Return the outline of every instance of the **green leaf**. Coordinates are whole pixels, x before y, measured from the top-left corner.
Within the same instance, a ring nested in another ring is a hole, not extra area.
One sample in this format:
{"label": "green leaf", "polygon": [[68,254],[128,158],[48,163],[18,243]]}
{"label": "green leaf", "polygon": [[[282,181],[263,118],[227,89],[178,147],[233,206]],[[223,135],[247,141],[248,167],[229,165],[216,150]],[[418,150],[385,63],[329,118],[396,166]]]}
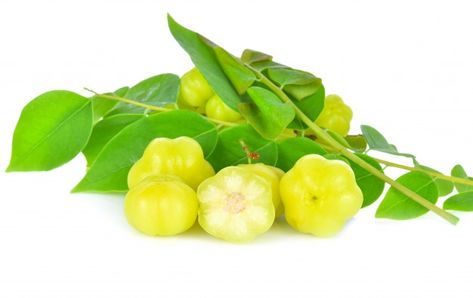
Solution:
{"label": "green leaf", "polygon": [[372,127],[367,125],[361,125],[361,130],[371,150],[375,150],[394,155],[409,157],[415,160],[415,156],[411,154],[407,153],[400,153],[395,146],[389,143],[386,139],[379,131]]}
{"label": "green leaf", "polygon": [[[300,100],[293,100],[294,104],[310,119],[314,121],[319,115],[323,109],[324,105],[325,95],[325,89],[323,85],[320,85],[316,91],[316,92],[311,95]],[[293,128],[299,130],[303,130],[308,127],[300,120],[297,117],[288,127]]]}
{"label": "green leaf", "polygon": [[251,64],[257,62],[267,61],[271,61],[273,57],[269,55],[258,51],[256,51],[249,49],[245,49],[242,54],[241,56],[241,60],[245,63]]}
{"label": "green leaf", "polygon": [[[445,196],[449,194],[453,191],[454,187],[454,184],[450,181],[431,176],[432,178],[435,182],[437,186],[439,193],[439,197]],[[437,173],[441,173],[440,172],[434,169],[420,164],[416,162],[414,167],[421,169]]]}
{"label": "green leaf", "polygon": [[[401,220],[416,218],[428,212],[428,209],[422,206],[394,188],[392,186],[388,191],[384,199],[379,206],[376,212],[376,218],[387,218]],[[406,174],[397,179],[396,181],[418,194],[425,199],[433,203],[436,203],[438,198],[438,190],[432,178],[426,174],[414,171]]]}
{"label": "green leaf", "polygon": [[252,67],[260,71],[264,71],[269,69],[278,68],[286,68],[288,67],[282,64],[271,61],[258,61],[251,64]]}
{"label": "green leaf", "polygon": [[34,99],[24,107],[14,132],[11,159],[7,171],[43,171],[53,169],[69,161],[79,153],[86,145],[92,130],[93,115],[91,101],[84,97],[70,91],[51,91],[43,94]]}
{"label": "green leaf", "polygon": [[[349,161],[355,175],[356,181],[358,185],[362,191],[363,195],[363,203],[362,208],[370,205],[376,201],[380,197],[384,190],[385,185],[384,181],[376,177],[353,161]],[[381,165],[375,160],[369,156],[364,154],[356,153],[357,156],[365,161],[381,172],[383,172]]]}
{"label": "green leaf", "polygon": [[[101,119],[101,118],[106,116],[118,103],[118,101],[111,100],[109,99],[105,99],[98,96],[91,97],[94,117],[94,123]],[[127,92],[128,92],[129,88],[130,87],[123,87],[110,94],[122,97],[124,97]]]}
{"label": "green leaf", "polygon": [[438,189],[439,193],[439,197],[442,197],[447,195],[451,193],[454,189],[454,184],[450,181],[444,180],[439,178],[433,177]]}
{"label": "green leaf", "polygon": [[82,192],[86,191],[103,192],[122,192],[127,190],[127,178],[128,172],[131,167],[142,155],[147,145],[155,138],[160,137],[175,138],[181,136],[188,136],[197,140],[200,144],[206,156],[210,154],[215,146],[217,139],[217,130],[215,126],[197,113],[185,110],[178,110],[167,112],[159,113],[147,116],[131,124],[123,129],[110,140],[98,155],[96,159],[85,176],[73,190],[73,192]]}
{"label": "green leaf", "polygon": [[365,137],[362,135],[349,135],[345,137],[346,142],[349,144],[351,149],[358,152],[365,152],[367,148],[367,143]]}
{"label": "green leaf", "polygon": [[90,167],[97,156],[106,144],[117,134],[123,129],[132,123],[144,117],[144,114],[118,114],[106,118],[100,121],[95,125],[93,129],[92,134],[86,147],[82,151],[87,161],[87,165]]}
{"label": "green leaf", "polygon": [[[245,50],[242,55],[242,60],[261,72],[277,85],[279,85],[288,96],[293,100],[294,104],[312,120],[316,119],[323,109],[325,96],[325,89],[321,80],[310,73],[301,70],[293,69],[278,63],[271,61],[272,57],[262,53],[250,50]],[[299,130],[303,130],[308,127],[297,118],[287,127]]]}
{"label": "green leaf", "polygon": [[350,164],[349,160],[345,158],[345,157],[340,154],[330,153],[323,155],[323,157],[329,160],[339,160],[344,162],[350,165]]}
{"label": "green leaf", "polygon": [[278,147],[278,156],[277,167],[285,171],[291,169],[297,160],[305,155],[309,154],[313,154],[324,155],[328,153],[318,144],[312,140],[304,137],[292,137],[279,142]]}
{"label": "green leaf", "polygon": [[[461,165],[457,164],[452,168],[451,173],[452,176],[460,178],[472,180],[473,182],[473,178],[469,177],[464,169]],[[463,193],[461,192],[466,192],[473,191],[473,186],[459,183],[455,183],[455,188],[456,188],[458,192]]]}
{"label": "green leaf", "polygon": [[361,130],[369,145],[371,149],[376,150],[376,149],[380,149],[390,151],[396,151],[396,150],[395,146],[388,143],[386,139],[379,131],[372,127],[367,125],[361,125]]}
{"label": "green leaf", "polygon": [[254,163],[264,163],[270,165],[275,165],[278,157],[277,146],[275,142],[263,138],[249,125],[240,125],[233,127],[227,128],[221,131],[219,135],[217,144],[213,152],[208,159],[216,171],[228,166],[248,163],[248,158],[243,146],[246,146],[249,152],[255,152],[259,154],[259,159],[254,161]]}
{"label": "green leaf", "polygon": [[217,58],[223,70],[237,91],[240,95],[245,93],[248,88],[255,82],[256,78],[255,74],[249,69],[244,65],[242,61],[230,54],[221,47],[216,47],[214,49]]}
{"label": "green leaf", "polygon": [[264,137],[268,139],[273,139],[280,135],[280,134],[295,117],[295,112],[293,108],[286,103],[283,103],[275,94],[268,90],[260,87],[251,87],[246,91],[253,102],[241,103],[239,106],[241,113],[254,128],[259,133]]}
{"label": "green leaf", "polygon": [[321,80],[310,73],[304,71],[288,68],[272,68],[267,71],[268,77],[275,83],[280,87],[284,87],[288,85],[305,85],[315,83],[321,84]]}
{"label": "green leaf", "polygon": [[[179,82],[180,80],[178,76],[174,74],[161,74],[144,80],[129,89],[124,97],[130,99],[150,105],[162,107],[167,105],[176,103],[179,89]],[[112,115],[126,113],[124,114],[137,113],[145,113],[146,109],[141,107],[120,102],[109,114]]]}
{"label": "green leaf", "polygon": [[[299,101],[311,95],[312,95],[318,91],[322,91],[318,88],[323,88],[322,83],[320,79],[317,80],[311,83],[303,85],[288,85],[284,87],[284,91],[288,94],[290,95],[290,97]],[[325,93],[324,96],[325,98]]]}
{"label": "green leaf", "polygon": [[168,23],[171,33],[181,46],[189,55],[195,65],[203,75],[213,89],[226,104],[228,106],[238,112],[238,105],[240,101],[240,97],[226,76],[219,63],[212,48],[211,43],[200,35],[180,25],[168,14]]}
{"label": "green leaf", "polygon": [[457,194],[449,198],[445,201],[443,205],[443,209],[449,210],[468,211],[473,211],[473,191],[468,191],[470,192],[465,192]]}

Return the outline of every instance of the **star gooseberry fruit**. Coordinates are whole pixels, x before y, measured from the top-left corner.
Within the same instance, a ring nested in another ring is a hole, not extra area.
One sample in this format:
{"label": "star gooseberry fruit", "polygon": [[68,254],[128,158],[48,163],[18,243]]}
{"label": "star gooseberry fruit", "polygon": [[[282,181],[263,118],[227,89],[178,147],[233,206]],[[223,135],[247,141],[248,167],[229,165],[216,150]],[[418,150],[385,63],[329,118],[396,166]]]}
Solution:
{"label": "star gooseberry fruit", "polygon": [[155,175],[168,174],[177,176],[194,189],[204,180],[209,177],[214,175],[214,171],[209,162],[205,160],[202,149],[198,142],[189,137],[182,136],[175,139],[161,138],[154,139],[146,148],[141,158],[133,165],[128,174],[128,185],[130,189],[147,177]]}
{"label": "star gooseberry fruit", "polygon": [[317,125],[335,132],[345,137],[348,133],[350,128],[350,123],[352,119],[353,114],[351,108],[343,102],[340,96],[334,94],[328,95],[325,99],[323,109],[321,113],[315,121]]}
{"label": "star gooseberry fruit", "polygon": [[333,235],[340,231],[348,220],[356,214],[363,204],[363,195],[356,182],[354,174],[348,164],[339,160],[329,160],[319,155],[310,154],[300,158],[292,168],[282,178],[280,184],[281,197],[285,208],[285,214],[287,222],[298,231],[324,237]]}
{"label": "star gooseberry fruit", "polygon": [[214,119],[229,122],[235,122],[241,119],[241,114],[227,106],[219,96],[216,94],[210,98],[206,104],[205,108],[205,112],[208,117]]}
{"label": "star gooseberry fruit", "polygon": [[272,195],[272,199],[275,210],[276,217],[282,216],[283,211],[283,207],[281,201],[279,188],[280,180],[284,174],[284,171],[276,167],[271,166],[260,163],[255,164],[241,164],[237,166],[248,169],[254,173],[265,179],[270,183],[271,187]]}
{"label": "star gooseberry fruit", "polygon": [[178,106],[182,108],[194,110],[201,112],[205,111],[205,106],[207,102],[214,94],[214,92],[206,80],[197,68],[193,68],[182,76],[180,83],[180,88],[178,100]]}
{"label": "star gooseberry fruit", "polygon": [[179,178],[175,176],[165,175],[159,176],[151,176],[142,181],[128,192],[125,199],[125,214],[128,221],[134,228],[145,234],[153,236],[164,236],[175,235],[183,232],[190,228],[194,224],[197,217],[198,203],[195,191],[187,185]]}
{"label": "star gooseberry fruit", "polygon": [[266,180],[247,168],[231,166],[221,170],[214,176],[202,182],[197,191],[197,196],[199,201],[198,222],[204,230],[214,237],[233,242],[246,242],[267,231],[273,224],[275,217],[275,211],[272,199],[271,184]]}

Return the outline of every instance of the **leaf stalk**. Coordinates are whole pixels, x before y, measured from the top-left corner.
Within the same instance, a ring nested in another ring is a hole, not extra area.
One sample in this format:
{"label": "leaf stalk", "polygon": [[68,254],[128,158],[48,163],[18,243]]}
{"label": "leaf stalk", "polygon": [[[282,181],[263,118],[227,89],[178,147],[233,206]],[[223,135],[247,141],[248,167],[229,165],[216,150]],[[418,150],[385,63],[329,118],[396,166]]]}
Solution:
{"label": "leaf stalk", "polygon": [[[175,109],[169,108],[150,105],[137,101],[133,100],[127,98],[114,95],[106,94],[101,94],[94,91],[88,88],[83,88],[86,90],[93,93],[95,96],[99,98],[113,100],[140,107],[144,108],[145,109],[154,111],[159,112],[163,112],[172,111]],[[221,125],[228,126],[236,126],[239,124],[238,123],[222,121],[220,120],[202,116],[203,117],[214,123]]]}

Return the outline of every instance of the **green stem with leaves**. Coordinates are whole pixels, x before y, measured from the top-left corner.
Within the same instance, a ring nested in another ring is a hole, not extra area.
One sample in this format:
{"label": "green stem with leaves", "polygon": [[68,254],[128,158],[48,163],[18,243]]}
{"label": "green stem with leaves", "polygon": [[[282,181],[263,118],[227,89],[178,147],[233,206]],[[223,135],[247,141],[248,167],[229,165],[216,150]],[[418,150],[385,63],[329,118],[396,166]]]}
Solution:
{"label": "green stem with leaves", "polygon": [[444,174],[437,172],[431,171],[416,167],[412,167],[392,162],[377,158],[372,158],[375,160],[379,163],[383,164],[389,167],[393,167],[406,170],[409,171],[415,171],[422,172],[431,176],[439,179],[456,183],[460,183],[460,184],[473,186],[473,180],[470,180],[458,177],[444,175]]}
{"label": "green stem with leaves", "polygon": [[373,175],[389,184],[400,192],[426,208],[432,211],[452,224],[456,224],[459,220],[456,216],[440,208],[413,191],[389,177],[350,151],[330,136],[327,132],[317,125],[302,112],[282,90],[258,70],[249,65],[245,65],[254,72],[260,82],[270,89],[272,91],[284,102],[290,105],[294,110],[297,116],[301,120],[314,132],[316,136],[331,146],[336,151],[357,164]]}
{"label": "green stem with leaves", "polygon": [[[385,175],[347,149],[339,143],[307,117],[290,99],[279,87],[275,85],[261,73],[250,66],[247,66],[254,71],[260,81],[273,91],[279,98],[293,107],[297,115],[319,138],[323,140],[331,146],[332,150],[337,152],[356,163],[369,172],[392,186],[421,205],[432,211],[453,224],[457,223],[459,219],[455,216],[438,207],[411,190]],[[152,111],[163,112],[171,111],[174,109],[150,105],[118,96],[106,94],[100,94],[90,89],[85,89],[94,93],[96,97],[113,100],[141,107]],[[222,121],[206,117],[210,121],[223,126],[234,126],[239,124],[235,123]],[[386,165],[393,166],[395,163],[385,162]],[[457,180],[456,177],[449,177],[453,180]],[[403,167],[407,169],[410,167]]]}
{"label": "green stem with leaves", "polygon": [[[402,169],[408,171],[416,171],[424,173],[432,177],[451,182],[460,184],[473,186],[473,180],[471,180],[459,177],[445,175],[441,173],[417,167],[413,167],[388,161],[371,156],[369,156],[379,163],[384,165],[387,167]],[[336,150],[330,146],[320,143],[316,143],[321,145],[324,149],[331,152],[335,152]]]}
{"label": "green stem with leaves", "polygon": [[[141,107],[148,110],[159,112],[165,112],[175,110],[171,108],[162,107],[151,105],[146,104],[141,102],[118,96],[114,95],[106,94],[101,94],[94,91],[88,88],[83,88],[86,90],[93,93],[97,98],[107,99],[117,101],[136,106]],[[239,124],[238,123],[222,121],[220,120],[207,117],[205,117],[205,118],[214,123],[225,126],[236,126]]]}

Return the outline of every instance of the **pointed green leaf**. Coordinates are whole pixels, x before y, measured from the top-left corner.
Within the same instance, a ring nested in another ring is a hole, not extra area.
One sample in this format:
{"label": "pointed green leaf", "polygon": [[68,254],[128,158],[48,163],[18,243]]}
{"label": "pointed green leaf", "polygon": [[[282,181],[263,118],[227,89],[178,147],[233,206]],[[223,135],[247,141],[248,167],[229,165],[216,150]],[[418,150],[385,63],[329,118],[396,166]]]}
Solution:
{"label": "pointed green leaf", "polygon": [[391,144],[389,144],[385,137],[377,130],[374,128],[370,126],[366,125],[361,125],[361,130],[369,145],[371,149],[376,150],[394,151],[393,152],[397,151],[395,146]]}
{"label": "pointed green leaf", "polygon": [[290,97],[299,101],[317,92],[322,87],[323,89],[322,83],[320,79],[317,80],[311,83],[302,85],[285,85],[284,90],[288,95],[289,93]]}
{"label": "pointed green leaf", "polygon": [[275,83],[280,87],[284,87],[288,85],[305,85],[315,83],[321,83],[320,79],[307,72],[295,69],[287,68],[272,68],[267,71],[268,77]]}
{"label": "pointed green leaf", "polygon": [[267,60],[268,61],[258,61],[251,64],[252,67],[260,71],[265,71],[269,69],[280,68],[286,68],[288,67],[284,65],[276,62]]}
{"label": "pointed green leaf", "polygon": [[267,61],[271,61],[272,60],[272,56],[269,55],[258,51],[256,51],[249,49],[245,49],[242,54],[241,56],[241,60],[246,63],[251,64],[257,62]]}
{"label": "pointed green leaf", "polygon": [[[416,218],[428,212],[428,209],[422,206],[394,188],[392,186],[388,191],[384,199],[379,206],[376,212],[376,218],[387,218],[401,220]],[[430,176],[421,172],[410,172],[395,180],[398,182],[418,194],[425,199],[433,203],[436,203],[438,198],[438,191],[434,181]]]}
{"label": "pointed green leaf", "polygon": [[[294,104],[308,116],[311,120],[315,121],[315,120],[321,112],[323,110],[325,97],[325,89],[323,85],[320,85],[316,91],[316,92],[311,95],[300,100],[293,100]],[[307,128],[305,124],[297,118],[288,126],[292,128],[299,130],[303,130]]]}
{"label": "pointed green leaf", "polygon": [[[452,168],[451,173],[452,176],[460,178],[472,180],[473,182],[473,178],[469,177],[464,169],[461,165],[457,164]],[[461,192],[466,192],[473,191],[473,186],[459,183],[455,183],[455,188],[456,188],[458,192],[463,193]]]}
{"label": "pointed green leaf", "polygon": [[[130,99],[150,105],[162,107],[167,105],[176,103],[179,89],[179,82],[180,80],[178,76],[174,74],[161,74],[144,80],[129,89],[126,93],[124,97]],[[141,107],[120,102],[109,114],[109,115],[137,113],[145,113],[146,109]]]}
{"label": "pointed green leaf", "polygon": [[197,140],[201,145],[205,155],[210,154],[215,146],[217,139],[217,130],[215,126],[197,113],[185,110],[178,110],[160,113],[145,117],[131,124],[123,129],[110,140],[97,156],[94,162],[85,176],[73,190],[73,192],[82,192],[86,191],[101,192],[122,192],[127,190],[127,178],[128,172],[131,167],[142,155],[146,147],[154,138],[161,137],[175,138],[181,136],[188,136]]}
{"label": "pointed green leaf", "polygon": [[403,153],[399,152],[395,146],[389,143],[383,135],[379,131],[372,127],[367,125],[361,125],[361,130],[369,146],[370,150],[375,150],[394,155],[409,157],[415,160],[415,156],[411,154],[407,153]]}
{"label": "pointed green leaf", "polygon": [[70,91],[51,91],[38,96],[25,106],[21,114],[13,135],[12,154],[10,163],[7,171],[44,171],[53,169],[69,161],[79,153],[86,145],[92,131],[93,115],[91,101],[84,97]]}
{"label": "pointed green leaf", "polygon": [[249,87],[255,82],[256,78],[255,74],[249,69],[244,65],[242,61],[230,54],[221,47],[214,48],[217,58],[223,70],[239,94],[244,94]]}
{"label": "pointed green leaf", "polygon": [[367,143],[365,137],[362,135],[349,135],[345,137],[345,139],[352,149],[358,152],[365,152],[367,148]]}
{"label": "pointed green leaf", "polygon": [[95,125],[93,129],[92,134],[86,147],[82,151],[87,161],[87,165],[90,167],[100,152],[107,143],[117,134],[123,129],[132,123],[144,117],[144,114],[118,114],[106,118],[100,121]]}
{"label": "pointed green leaf", "polygon": [[[378,178],[354,162],[350,160],[350,165],[355,175],[356,181],[358,185],[362,191],[363,195],[363,203],[362,208],[369,206],[373,203],[380,197],[384,190],[385,185],[384,181]],[[382,173],[383,172],[382,168],[378,162],[369,156],[364,154],[356,153],[357,156],[365,161]]]}
{"label": "pointed green leaf", "polygon": [[180,25],[168,14],[168,23],[171,33],[184,50],[188,53],[192,61],[203,75],[210,85],[219,96],[228,106],[238,112],[238,105],[240,101],[240,97],[220,66],[220,65],[210,44],[213,44],[197,33],[190,30]]}
{"label": "pointed green leaf", "polygon": [[449,210],[468,211],[473,211],[473,191],[469,191],[467,192],[463,192],[455,195],[449,198],[445,201],[443,205],[443,209]]}
{"label": "pointed green leaf", "polygon": [[243,146],[246,146],[248,151],[257,153],[260,157],[253,163],[263,163],[275,166],[277,159],[277,146],[275,142],[262,138],[250,125],[241,125],[233,127],[227,128],[219,133],[217,145],[216,145],[215,149],[208,159],[216,171],[228,166],[248,163],[248,157]]}
{"label": "pointed green leaf", "polygon": [[280,134],[295,117],[295,112],[293,108],[286,103],[283,103],[275,94],[268,90],[260,87],[252,87],[247,90],[247,92],[252,101],[247,103],[241,103],[239,107],[241,113],[254,128],[264,137],[268,139],[273,139],[280,135]]}
{"label": "pointed green leaf", "polygon": [[284,140],[278,143],[278,156],[277,167],[285,171],[291,169],[298,159],[308,154],[313,154],[324,155],[328,153],[317,143],[310,139],[303,137],[292,137]]}

